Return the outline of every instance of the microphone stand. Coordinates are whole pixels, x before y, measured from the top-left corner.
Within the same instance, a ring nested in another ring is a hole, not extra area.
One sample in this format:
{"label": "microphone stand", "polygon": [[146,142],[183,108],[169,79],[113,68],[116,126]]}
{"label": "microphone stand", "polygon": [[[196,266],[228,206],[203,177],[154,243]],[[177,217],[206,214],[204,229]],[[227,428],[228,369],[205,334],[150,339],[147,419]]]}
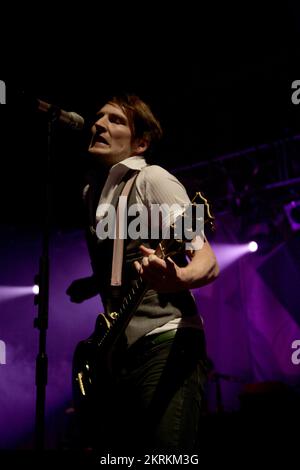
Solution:
{"label": "microphone stand", "polygon": [[46,349],[46,344],[48,324],[49,290],[49,241],[51,210],[51,166],[53,150],[52,140],[55,122],[58,118],[59,109],[51,108],[48,113],[47,157],[43,171],[44,187],[45,190],[43,195],[44,199],[43,212],[42,249],[39,264],[39,272],[35,279],[38,279],[39,293],[35,298],[35,302],[38,306],[38,315],[34,320],[34,327],[39,330],[39,348],[36,360],[36,376],[35,380],[36,386],[36,405],[35,428],[35,446],[36,450],[40,451],[44,450],[45,440],[45,413],[46,391],[48,372],[48,359]]}

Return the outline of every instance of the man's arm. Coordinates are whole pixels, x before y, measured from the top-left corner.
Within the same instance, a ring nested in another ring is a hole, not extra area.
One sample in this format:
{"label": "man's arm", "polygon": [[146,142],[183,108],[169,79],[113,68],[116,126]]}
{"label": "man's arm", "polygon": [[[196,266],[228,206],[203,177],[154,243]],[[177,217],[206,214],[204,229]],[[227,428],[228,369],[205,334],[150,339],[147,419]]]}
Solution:
{"label": "man's arm", "polygon": [[[141,263],[135,262],[135,265],[141,276],[148,282],[150,287],[160,292],[173,292],[200,287],[211,282],[217,277],[219,270],[216,258],[207,240],[205,241],[200,249],[193,252],[186,252],[190,259],[190,263],[184,267],[179,267],[170,258],[164,261],[158,258],[154,253],[154,251],[141,246],[141,251],[143,258]],[[168,225],[182,213],[182,209],[191,202],[184,187],[175,176],[171,174],[159,166],[154,165],[144,168],[137,180],[137,192],[140,196],[142,201],[149,209],[153,203],[160,205],[165,204],[169,207],[173,207],[174,204],[178,204],[181,208],[179,213],[172,213],[167,215],[166,222]],[[161,220],[161,227],[163,227],[165,221]]]}
{"label": "man's arm", "polygon": [[186,283],[186,288],[191,289],[201,287],[213,281],[219,274],[219,268],[216,257],[209,243],[206,238],[201,249],[193,251],[193,253],[189,252],[187,253],[190,259],[189,264],[184,268],[182,268],[183,272],[183,281],[185,285]]}
{"label": "man's arm", "polygon": [[71,302],[80,303],[99,294],[99,290],[98,283],[96,277],[93,275],[91,276],[74,280],[67,289],[66,293],[69,295]]}

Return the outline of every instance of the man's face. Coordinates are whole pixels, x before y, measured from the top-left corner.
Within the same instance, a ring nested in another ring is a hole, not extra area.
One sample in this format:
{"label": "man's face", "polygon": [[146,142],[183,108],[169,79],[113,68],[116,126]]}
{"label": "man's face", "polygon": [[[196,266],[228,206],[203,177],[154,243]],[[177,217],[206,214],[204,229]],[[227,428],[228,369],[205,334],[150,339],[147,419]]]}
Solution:
{"label": "man's face", "polygon": [[132,135],[127,116],[119,106],[115,104],[107,103],[100,110],[97,114],[97,120],[92,128],[92,138],[88,150],[88,152],[100,158],[103,164],[111,166],[135,154],[137,147],[132,141]]}

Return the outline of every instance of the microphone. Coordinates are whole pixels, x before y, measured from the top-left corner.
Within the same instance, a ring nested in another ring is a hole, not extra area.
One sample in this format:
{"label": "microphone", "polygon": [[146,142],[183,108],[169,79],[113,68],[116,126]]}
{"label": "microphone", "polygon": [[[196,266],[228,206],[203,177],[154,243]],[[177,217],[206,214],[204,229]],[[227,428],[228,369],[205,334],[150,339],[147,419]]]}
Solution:
{"label": "microphone", "polygon": [[82,130],[84,126],[84,118],[80,115],[75,112],[69,112],[62,109],[54,105],[48,103],[37,98],[37,110],[43,112],[52,113],[56,116],[57,120],[67,127],[74,130]]}

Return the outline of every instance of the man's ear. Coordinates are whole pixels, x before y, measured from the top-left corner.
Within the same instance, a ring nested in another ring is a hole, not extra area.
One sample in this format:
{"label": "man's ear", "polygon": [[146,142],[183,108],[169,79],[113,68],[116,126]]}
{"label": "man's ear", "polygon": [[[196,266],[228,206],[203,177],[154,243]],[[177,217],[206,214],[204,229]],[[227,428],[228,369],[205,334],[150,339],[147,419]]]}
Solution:
{"label": "man's ear", "polygon": [[141,155],[146,151],[149,146],[149,142],[145,139],[144,138],[137,140],[135,144],[135,152],[137,155]]}

